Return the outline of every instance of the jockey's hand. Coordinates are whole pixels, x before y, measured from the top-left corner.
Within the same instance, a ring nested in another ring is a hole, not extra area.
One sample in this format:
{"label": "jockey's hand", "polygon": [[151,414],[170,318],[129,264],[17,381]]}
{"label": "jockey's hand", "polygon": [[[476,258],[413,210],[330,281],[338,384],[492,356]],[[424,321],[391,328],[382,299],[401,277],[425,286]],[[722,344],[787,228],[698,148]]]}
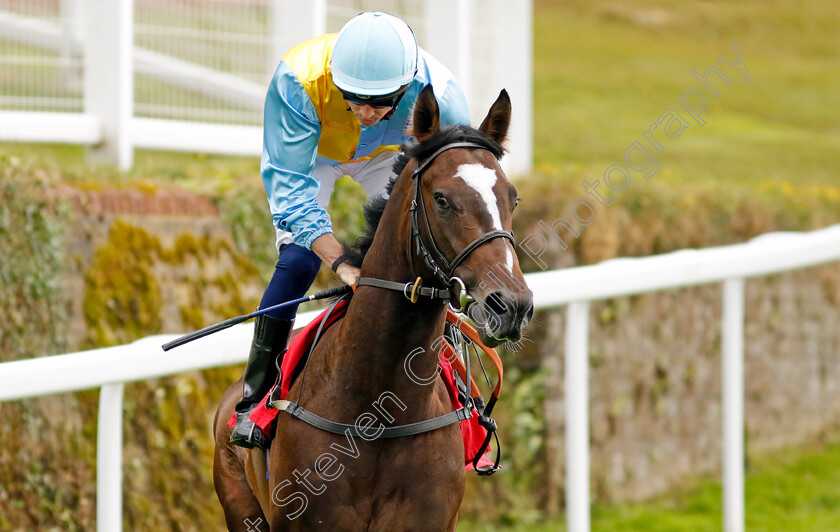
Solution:
{"label": "jockey's hand", "polygon": [[[343,247],[337,242],[332,233],[325,233],[314,240],[311,247],[312,251],[327,265],[332,265],[343,253]],[[353,286],[361,274],[359,269],[343,261],[337,268],[337,275],[348,285]]]}
{"label": "jockey's hand", "polygon": [[350,286],[354,286],[360,276],[360,269],[345,262],[339,265],[337,269],[337,273],[344,283]]}

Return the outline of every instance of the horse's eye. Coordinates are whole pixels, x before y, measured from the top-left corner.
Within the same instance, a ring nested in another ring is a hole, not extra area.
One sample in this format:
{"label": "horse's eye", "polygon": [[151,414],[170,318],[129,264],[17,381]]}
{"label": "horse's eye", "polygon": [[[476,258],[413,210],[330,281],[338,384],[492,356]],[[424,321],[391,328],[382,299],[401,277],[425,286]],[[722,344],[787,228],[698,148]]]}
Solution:
{"label": "horse's eye", "polygon": [[435,201],[438,207],[442,209],[447,209],[450,205],[448,201],[444,195],[440,193],[436,193],[434,196]]}
{"label": "horse's eye", "polygon": [[518,196],[515,200],[513,207],[515,209],[518,205],[520,203],[520,199]]}

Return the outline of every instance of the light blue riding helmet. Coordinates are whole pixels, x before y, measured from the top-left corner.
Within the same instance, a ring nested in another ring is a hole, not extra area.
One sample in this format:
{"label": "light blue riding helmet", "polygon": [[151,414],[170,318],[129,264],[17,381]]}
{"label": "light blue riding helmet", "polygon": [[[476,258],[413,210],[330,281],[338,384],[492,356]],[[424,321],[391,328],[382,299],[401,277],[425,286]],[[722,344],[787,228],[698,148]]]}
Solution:
{"label": "light blue riding helmet", "polygon": [[366,12],[358,15],[347,22],[340,31],[334,46],[331,62],[332,81],[343,92],[363,96],[378,96],[396,93],[409,84],[416,74],[418,50],[416,39],[412,31],[404,21],[392,15],[382,12]]}

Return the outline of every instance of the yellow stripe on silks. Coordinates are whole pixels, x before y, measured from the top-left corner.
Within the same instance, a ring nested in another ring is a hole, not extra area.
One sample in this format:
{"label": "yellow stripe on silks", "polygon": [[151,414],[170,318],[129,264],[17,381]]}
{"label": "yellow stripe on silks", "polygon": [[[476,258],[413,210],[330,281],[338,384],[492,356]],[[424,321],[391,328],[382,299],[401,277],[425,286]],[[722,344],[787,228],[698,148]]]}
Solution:
{"label": "yellow stripe on silks", "polygon": [[359,141],[361,129],[360,123],[352,112],[337,87],[333,84],[330,71],[330,59],[337,34],[327,34],[304,42],[291,49],[283,59],[298,78],[313,103],[321,123],[321,133],[318,145],[318,155],[342,163],[367,160],[385,151],[396,151],[399,146],[380,146],[370,155],[353,160]]}
{"label": "yellow stripe on silks", "polygon": [[400,149],[398,145],[384,145],[380,146],[376,149],[369,155],[348,161],[349,162],[357,162],[371,159],[380,154],[387,151],[396,152]]}

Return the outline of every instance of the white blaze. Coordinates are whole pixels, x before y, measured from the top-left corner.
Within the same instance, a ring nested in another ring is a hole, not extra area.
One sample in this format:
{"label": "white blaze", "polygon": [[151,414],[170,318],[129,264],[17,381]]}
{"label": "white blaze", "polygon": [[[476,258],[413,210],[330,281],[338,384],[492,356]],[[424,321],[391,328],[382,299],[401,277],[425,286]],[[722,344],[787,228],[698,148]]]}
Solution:
{"label": "white blaze", "polygon": [[[497,175],[495,170],[476,163],[477,164],[466,164],[460,165],[455,176],[461,178],[471,187],[476,191],[485,204],[488,212],[490,214],[494,229],[498,230],[502,230],[499,210],[493,188],[497,180]],[[512,271],[513,263],[513,257],[509,248],[506,248],[506,256],[508,269]]]}

